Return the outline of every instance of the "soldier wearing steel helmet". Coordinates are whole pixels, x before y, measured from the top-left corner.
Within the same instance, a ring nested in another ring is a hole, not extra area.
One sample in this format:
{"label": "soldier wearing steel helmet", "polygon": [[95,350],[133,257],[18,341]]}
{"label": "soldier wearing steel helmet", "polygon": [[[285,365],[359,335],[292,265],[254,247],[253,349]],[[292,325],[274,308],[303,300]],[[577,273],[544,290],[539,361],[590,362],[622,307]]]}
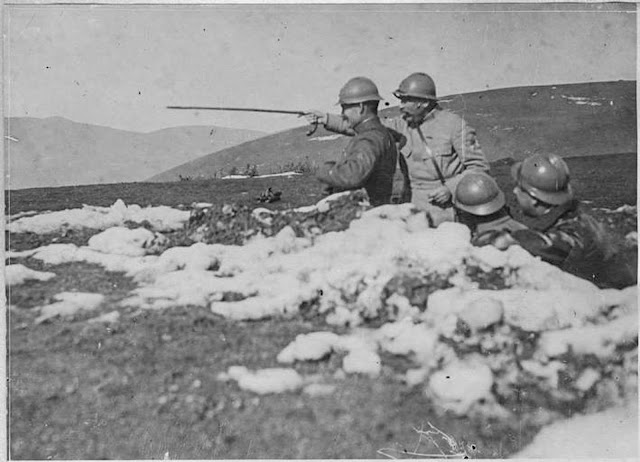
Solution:
{"label": "soldier wearing steel helmet", "polygon": [[[459,116],[440,107],[437,100],[435,84],[430,76],[424,73],[413,73],[403,80],[394,94],[400,101],[401,117],[384,119],[383,123],[401,136],[401,157],[406,160],[411,191],[411,201],[419,208],[428,212],[436,226],[444,221],[454,221],[452,194],[463,173],[467,170],[488,171],[489,165],[481,149],[474,130]],[[329,130],[340,133],[348,133],[348,128],[338,116],[311,111],[314,116]]]}
{"label": "soldier wearing steel helmet", "polygon": [[340,91],[338,104],[342,107],[341,122],[354,135],[338,160],[325,163],[316,174],[319,180],[327,184],[332,191],[364,188],[367,192],[371,205],[376,206],[389,203],[392,191],[392,185],[398,157],[395,141],[390,131],[382,125],[377,113],[378,105],[381,98],[374,82],[365,77],[355,77],[347,82]]}
{"label": "soldier wearing steel helmet", "polygon": [[491,244],[503,249],[514,244],[518,244],[535,256],[566,271],[593,282],[601,287],[625,287],[637,283],[637,264],[622,256],[619,252],[614,239],[598,221],[584,210],[582,205],[575,199],[570,180],[570,173],[567,165],[562,158],[554,154],[546,155],[536,154],[512,166],[512,176],[516,184],[514,190],[518,204],[524,214],[535,219],[533,226],[521,230],[484,233],[476,238],[480,244]]}
{"label": "soldier wearing steel helmet", "polygon": [[505,195],[493,178],[483,171],[470,171],[462,176],[455,189],[452,200],[456,214],[456,221],[468,226],[472,233],[472,244],[477,236],[486,236],[490,232],[510,232],[523,229],[527,227],[513,219],[506,204]]}

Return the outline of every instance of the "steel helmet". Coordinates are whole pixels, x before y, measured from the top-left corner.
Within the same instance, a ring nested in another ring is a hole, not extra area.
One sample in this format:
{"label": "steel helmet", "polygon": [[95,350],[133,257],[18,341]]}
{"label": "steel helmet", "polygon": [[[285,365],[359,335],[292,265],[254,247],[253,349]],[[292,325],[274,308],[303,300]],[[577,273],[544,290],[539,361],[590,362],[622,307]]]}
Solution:
{"label": "steel helmet", "polygon": [[485,216],[496,212],[502,208],[505,204],[505,195],[493,178],[484,172],[470,172],[462,176],[456,188],[453,197],[454,206],[459,209],[474,215]]}
{"label": "steel helmet", "polygon": [[373,81],[365,77],[356,77],[349,80],[341,89],[339,93],[339,99],[337,104],[341,105],[348,104],[355,104],[370,101],[378,101],[382,100],[377,87]]}
{"label": "steel helmet", "polygon": [[398,98],[401,99],[405,97],[413,97],[437,101],[435,84],[432,78],[428,75],[424,73],[413,73],[400,82],[399,88],[392,93]]}
{"label": "steel helmet", "polygon": [[562,158],[554,154],[535,154],[513,165],[511,172],[514,179],[519,187],[535,198],[543,202],[554,205],[562,205],[569,201],[573,198],[573,191],[570,184],[570,176],[568,166]]}

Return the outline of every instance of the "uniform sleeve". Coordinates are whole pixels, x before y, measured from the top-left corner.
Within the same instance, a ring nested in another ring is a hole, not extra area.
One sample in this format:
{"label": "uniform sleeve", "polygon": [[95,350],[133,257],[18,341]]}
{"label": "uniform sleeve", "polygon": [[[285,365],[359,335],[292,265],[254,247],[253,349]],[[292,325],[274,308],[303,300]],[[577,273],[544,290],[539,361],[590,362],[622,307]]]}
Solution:
{"label": "uniform sleeve", "polygon": [[[458,155],[464,167],[465,171],[481,171],[488,172],[490,168],[489,164],[480,146],[475,129],[470,126],[462,119],[460,124],[456,124],[456,128],[452,134],[452,144],[455,151]],[[453,193],[463,174],[458,174],[446,180],[445,183],[449,190]]]}
{"label": "uniform sleeve", "polygon": [[355,132],[341,116],[334,114],[327,113],[327,121],[325,125],[325,128],[330,131],[341,134],[350,136],[354,136]]}
{"label": "uniform sleeve", "polygon": [[375,153],[373,141],[366,139],[361,139],[353,146],[346,156],[336,162],[327,162],[320,167],[316,175],[319,180],[333,187],[344,189],[358,188],[362,186],[372,172],[377,158]]}
{"label": "uniform sleeve", "polygon": [[551,230],[544,233],[528,229],[513,231],[512,236],[518,243],[522,247],[530,253],[553,265],[559,266],[563,264],[573,249],[578,247],[582,247],[583,243],[579,236],[574,233],[567,230]]}

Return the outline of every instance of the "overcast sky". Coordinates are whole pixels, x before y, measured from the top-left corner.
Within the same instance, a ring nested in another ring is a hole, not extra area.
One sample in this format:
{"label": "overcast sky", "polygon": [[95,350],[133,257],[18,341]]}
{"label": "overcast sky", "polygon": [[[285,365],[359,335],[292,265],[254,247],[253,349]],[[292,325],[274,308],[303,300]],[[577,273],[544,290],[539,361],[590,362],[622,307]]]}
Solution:
{"label": "overcast sky", "polygon": [[334,110],[339,88],[350,78],[361,74],[376,81],[384,98],[394,106],[398,101],[390,94],[406,75],[420,70],[434,77],[440,95],[512,86],[614,80],[636,78],[636,17],[634,5],[494,5],[430,4],[270,5],[40,6],[19,5],[5,6],[5,115],[38,117],[61,116],[77,121],[136,131],[149,131],[179,125],[211,125],[273,131],[305,124],[294,116],[213,112],[171,111],[165,105],[201,105]]}

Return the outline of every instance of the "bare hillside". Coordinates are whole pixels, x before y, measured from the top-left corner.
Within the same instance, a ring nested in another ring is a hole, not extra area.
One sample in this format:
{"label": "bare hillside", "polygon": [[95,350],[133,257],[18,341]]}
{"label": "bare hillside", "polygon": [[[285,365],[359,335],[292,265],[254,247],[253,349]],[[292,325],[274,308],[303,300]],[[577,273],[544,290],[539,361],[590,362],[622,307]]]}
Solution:
{"label": "bare hillside", "polygon": [[60,117],[42,118],[5,118],[5,150],[7,154],[5,164],[5,189],[18,189],[36,187],[50,187],[70,185],[140,181],[165,170],[190,161],[210,152],[230,147],[261,136],[262,132],[205,126],[183,126],[146,133],[139,133],[74,122]]}
{"label": "bare hillside", "polygon": [[[636,83],[631,81],[618,81],[545,86],[509,88],[442,97],[442,106],[462,115],[477,129],[480,141],[490,161],[506,158],[520,159],[536,152],[555,152],[565,157],[600,155],[636,151],[637,138],[636,123]],[[152,177],[149,181],[176,181],[180,175],[195,178],[209,178],[221,169],[242,168],[248,163],[257,165],[260,173],[272,173],[287,163],[304,161],[321,162],[335,156],[345,146],[347,139],[320,129],[311,137],[305,137],[306,127],[300,127],[255,140],[202,157]],[[386,117],[399,114],[396,106],[381,111]]]}

